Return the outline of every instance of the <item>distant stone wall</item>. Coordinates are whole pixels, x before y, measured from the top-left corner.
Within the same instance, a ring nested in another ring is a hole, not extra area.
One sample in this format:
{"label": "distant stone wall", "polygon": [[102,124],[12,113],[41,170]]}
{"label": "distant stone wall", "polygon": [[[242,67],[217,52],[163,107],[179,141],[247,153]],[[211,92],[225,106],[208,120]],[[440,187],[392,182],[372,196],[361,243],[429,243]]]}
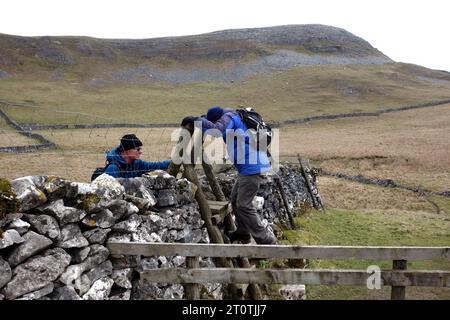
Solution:
{"label": "distant stone wall", "polygon": [[[155,171],[138,178],[126,179],[115,179],[107,175],[102,175],[90,184],[70,181],[50,176],[32,176],[19,178],[11,182],[10,190],[2,189],[0,200],[2,204],[14,201],[15,205],[2,208],[19,208],[0,217],[0,299],[90,300],[169,299],[184,299],[184,290],[181,285],[148,283],[139,279],[139,272],[147,269],[185,266],[185,257],[151,257],[111,255],[106,245],[108,241],[210,243],[209,237],[194,197],[197,187],[185,179],[176,179],[163,171]],[[274,187],[270,177],[262,185],[260,196],[265,200],[258,210],[269,229],[285,220],[280,194]],[[301,177],[296,168],[283,167],[280,174],[292,207],[309,201]],[[222,299],[223,291],[220,284],[207,284],[202,291],[202,298]],[[223,173],[218,175],[225,193],[229,193],[235,174]],[[202,259],[199,267],[210,267],[215,266],[211,259]],[[16,194],[15,200],[11,198],[11,190]]]}
{"label": "distant stone wall", "polygon": [[7,115],[4,111],[0,109],[0,117],[4,118],[7,123],[17,130],[17,133],[36,140],[40,143],[39,144],[23,146],[0,147],[0,152],[22,153],[27,152],[34,152],[41,149],[52,149],[57,147],[56,144],[48,140],[43,136],[26,130],[22,127],[16,122]]}

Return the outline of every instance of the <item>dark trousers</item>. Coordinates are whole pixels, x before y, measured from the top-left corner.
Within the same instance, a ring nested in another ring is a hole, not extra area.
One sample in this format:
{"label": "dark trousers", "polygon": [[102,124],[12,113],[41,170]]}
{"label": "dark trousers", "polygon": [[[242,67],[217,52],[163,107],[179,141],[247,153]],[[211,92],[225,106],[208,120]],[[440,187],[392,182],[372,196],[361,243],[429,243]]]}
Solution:
{"label": "dark trousers", "polygon": [[250,234],[258,244],[270,244],[275,243],[275,240],[262,224],[258,214],[252,203],[253,200],[256,195],[262,181],[262,176],[258,174],[254,175],[243,175],[239,174],[231,193],[231,202],[236,221],[237,233],[245,235]]}

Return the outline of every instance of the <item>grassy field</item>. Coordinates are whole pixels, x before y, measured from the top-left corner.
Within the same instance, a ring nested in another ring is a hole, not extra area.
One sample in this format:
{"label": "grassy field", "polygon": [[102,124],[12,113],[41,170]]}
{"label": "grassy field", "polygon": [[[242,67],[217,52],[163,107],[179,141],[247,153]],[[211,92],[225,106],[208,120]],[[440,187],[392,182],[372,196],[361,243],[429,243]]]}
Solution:
{"label": "grassy field", "polygon": [[[396,204],[392,203],[390,210],[370,209],[336,209],[330,208],[323,212],[309,212],[295,219],[299,230],[285,232],[286,239],[284,243],[316,245],[351,245],[374,246],[447,246],[450,242],[450,213],[438,215],[431,212],[396,209]],[[369,290],[365,287],[351,286],[307,286],[307,299],[390,299],[390,286],[383,287],[379,290]],[[377,265],[382,269],[392,269],[392,261],[329,260],[312,260],[308,263],[310,268],[334,269],[365,269],[371,265]],[[406,299],[450,299],[450,288],[407,287],[406,294]],[[450,270],[450,261],[439,260],[408,262],[408,270]],[[450,202],[447,198],[447,206],[450,206]],[[378,190],[373,190],[372,197]]]}
{"label": "grassy field", "polygon": [[302,118],[306,116],[380,110],[386,108],[445,99],[450,99],[450,80],[432,80],[441,75],[421,67],[396,63],[381,65],[337,65],[298,67],[288,71],[251,77],[233,82],[204,82],[173,85],[160,83],[145,84],[114,84],[100,87],[89,85],[81,80],[72,80],[38,81],[33,78],[16,79],[12,78],[1,79],[0,85],[0,98],[15,103],[27,103],[35,107],[3,107],[10,116],[22,123],[58,124],[115,123],[178,123],[185,115],[203,115],[208,107],[215,105],[234,107],[240,104],[253,105],[270,121],[276,121]]}

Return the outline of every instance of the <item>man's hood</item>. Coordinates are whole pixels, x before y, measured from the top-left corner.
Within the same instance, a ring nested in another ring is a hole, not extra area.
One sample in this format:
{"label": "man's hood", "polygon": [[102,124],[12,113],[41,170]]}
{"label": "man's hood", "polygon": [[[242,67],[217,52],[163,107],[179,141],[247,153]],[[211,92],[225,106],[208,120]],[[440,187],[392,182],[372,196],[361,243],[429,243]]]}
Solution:
{"label": "man's hood", "polygon": [[118,146],[116,147],[107,153],[107,157],[108,162],[112,163],[113,162],[118,162],[118,163],[126,165],[127,163],[123,157],[119,154],[120,146]]}

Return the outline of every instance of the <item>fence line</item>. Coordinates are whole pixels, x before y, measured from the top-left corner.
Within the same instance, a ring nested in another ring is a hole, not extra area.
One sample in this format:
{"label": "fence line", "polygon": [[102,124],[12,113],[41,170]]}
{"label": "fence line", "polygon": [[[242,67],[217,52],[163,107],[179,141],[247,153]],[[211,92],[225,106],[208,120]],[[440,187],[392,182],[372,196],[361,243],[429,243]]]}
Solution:
{"label": "fence line", "polygon": [[[330,259],[393,260],[393,270],[379,270],[379,284],[391,286],[391,299],[405,299],[406,286],[450,287],[450,271],[406,270],[407,261],[418,260],[446,259],[450,261],[450,247],[402,247],[350,246],[314,246],[211,244],[153,243],[140,243],[111,241],[106,244],[112,254],[154,256],[171,256],[175,255],[186,256],[189,261],[198,257],[228,257],[307,259]],[[198,268],[196,264],[190,264],[185,268],[171,268],[144,270],[141,274],[141,278],[151,282],[176,283],[187,284],[186,288],[191,288],[191,284],[221,282],[219,283],[272,284],[345,285],[354,285],[367,286],[369,278],[373,276],[373,272],[366,270],[287,269],[279,270],[275,269],[233,268]],[[198,299],[197,291],[189,291],[188,299]]]}

